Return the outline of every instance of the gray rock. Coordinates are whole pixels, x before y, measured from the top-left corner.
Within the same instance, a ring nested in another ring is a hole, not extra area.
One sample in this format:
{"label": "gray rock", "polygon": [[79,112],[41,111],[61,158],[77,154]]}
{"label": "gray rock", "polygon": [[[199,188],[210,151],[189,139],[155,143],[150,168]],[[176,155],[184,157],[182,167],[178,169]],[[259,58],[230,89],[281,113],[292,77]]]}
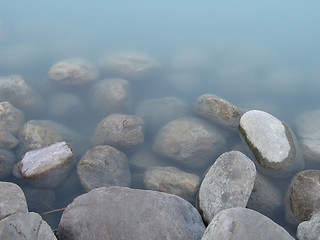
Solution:
{"label": "gray rock", "polygon": [[14,107],[11,103],[7,101],[2,101],[4,102],[0,102],[0,130],[8,131],[9,132],[14,135],[16,135],[23,124],[24,120],[24,113],[18,109]]}
{"label": "gray rock", "polygon": [[219,154],[222,152],[226,144],[226,138],[220,130],[213,125],[206,121],[198,118],[189,117],[187,118],[181,118],[171,121],[163,126],[156,135],[153,146],[153,151],[154,151],[161,156],[178,162],[190,168],[200,168],[205,166]]}
{"label": "gray rock", "polygon": [[194,202],[195,195],[198,190],[200,183],[200,179],[197,175],[186,172],[174,167],[169,166],[167,167],[151,167],[146,170],[144,174],[144,184],[146,189],[159,191],[168,193],[176,195],[181,197],[190,202]]}
{"label": "gray rock", "polygon": [[104,187],[95,189],[86,194],[77,197],[66,209],[62,215],[58,230],[60,238],[70,240],[74,239],[81,240],[94,239],[98,240],[119,239],[135,240],[144,239],[151,239],[155,240],[162,239],[201,239],[205,228],[198,212],[190,203],[181,198],[174,195],[148,190],[144,190],[132,189],[124,187]]}
{"label": "gray rock", "polygon": [[257,240],[272,240],[276,239],[287,240],[295,240],[287,231],[267,217],[253,210],[240,207],[226,209],[218,213],[213,219],[208,226],[201,240],[221,239],[226,240],[236,239]]}
{"label": "gray rock", "polygon": [[0,221],[0,239],[13,240],[24,240],[28,239],[33,240],[57,240],[53,232],[49,225],[43,220],[39,214],[32,212],[28,213],[18,213],[11,215],[4,219]]}
{"label": "gray rock", "polygon": [[16,107],[23,111],[33,112],[39,112],[43,107],[43,101],[40,96],[35,90],[28,86],[24,79],[19,75],[12,75],[8,76],[0,77],[0,101],[7,101]]}
{"label": "gray rock", "polygon": [[320,235],[320,212],[314,214],[310,220],[308,221],[301,222],[298,226],[297,229],[296,239],[299,240],[318,240]]}
{"label": "gray rock", "polygon": [[13,167],[16,162],[16,158],[14,153],[11,150],[7,149],[1,149],[0,147],[0,179],[3,179],[8,176],[11,172]]}
{"label": "gray rock", "polygon": [[256,176],[256,169],[254,164],[247,156],[240,152],[236,151],[231,151],[223,154],[218,158],[206,174],[200,186],[197,202],[197,207],[203,218],[208,225],[217,213],[224,209],[236,207],[244,207],[246,206],[251,193],[253,189]]}
{"label": "gray rock", "polygon": [[24,156],[22,160],[16,164],[13,173],[16,177],[20,177],[35,187],[40,188],[53,188],[57,186],[62,183],[67,176],[69,172],[74,165],[74,155],[72,151],[71,146],[65,142],[59,142],[42,148],[34,150],[28,151]]}
{"label": "gray rock", "polygon": [[93,145],[100,145],[104,144],[112,146],[126,153],[134,152],[141,147],[144,142],[144,129],[145,131],[144,121],[139,117],[133,115],[123,114],[111,114],[100,121],[93,134],[91,141]]}
{"label": "gray rock", "polygon": [[194,110],[196,114],[209,120],[221,126],[235,131],[238,127],[241,113],[241,110],[229,102],[221,98],[211,94],[205,94],[198,97],[194,105]]}
{"label": "gray rock", "polygon": [[8,182],[0,182],[0,220],[1,220],[11,215],[19,212],[24,213],[28,212],[28,209],[26,199],[24,194],[22,190],[19,186],[14,183]]}
{"label": "gray rock", "polygon": [[9,132],[4,130],[0,130],[0,148],[3,148],[10,149],[14,148],[19,144],[19,140]]}
{"label": "gray rock", "polygon": [[250,110],[243,115],[240,119],[239,131],[243,139],[247,144],[253,153],[260,166],[263,173],[277,177],[287,177],[292,175],[300,170],[302,170],[304,166],[304,162],[295,139],[293,132],[289,129],[287,125],[271,115],[263,111],[255,110]]}
{"label": "gray rock", "polygon": [[82,158],[77,165],[77,172],[82,185],[87,192],[95,188],[101,187],[112,186],[130,186],[131,182],[131,175],[128,162],[127,157],[124,153],[110,146],[104,145],[100,145],[88,150]]}
{"label": "gray rock", "polygon": [[96,112],[104,116],[114,113],[128,113],[131,109],[131,98],[130,94],[131,89],[130,84],[127,80],[121,79],[105,79],[101,80],[92,86],[89,91],[90,95],[90,101],[92,105]]}
{"label": "gray rock", "polygon": [[89,61],[83,58],[73,58],[69,59],[66,59],[62,61],[55,63],[51,68],[48,74],[50,79],[54,82],[58,84],[65,85],[74,85],[72,86],[83,85],[89,83],[95,80],[98,76],[98,71],[95,65]]}
{"label": "gray rock", "polygon": [[315,110],[313,111],[305,112],[296,118],[297,134],[297,136],[301,143],[302,147],[303,153],[306,157],[318,162],[320,161],[320,151],[319,147],[320,141],[320,110]]}

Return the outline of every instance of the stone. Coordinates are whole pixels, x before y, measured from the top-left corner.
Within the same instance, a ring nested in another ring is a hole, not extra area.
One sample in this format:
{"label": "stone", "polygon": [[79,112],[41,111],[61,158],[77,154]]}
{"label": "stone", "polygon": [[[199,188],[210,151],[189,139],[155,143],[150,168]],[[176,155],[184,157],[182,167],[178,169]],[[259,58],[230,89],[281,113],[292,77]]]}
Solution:
{"label": "stone", "polygon": [[93,190],[76,198],[64,211],[58,228],[58,232],[61,239],[74,239],[81,240],[94,239],[98,240],[121,239],[131,240],[148,239],[158,240],[163,239],[200,239],[205,231],[205,227],[197,210],[188,202],[177,196],[165,193],[148,190],[132,189],[125,187],[113,186],[115,187],[102,187]]}
{"label": "stone", "polygon": [[5,130],[0,130],[0,148],[10,149],[14,148],[19,144],[19,140],[9,132]]}
{"label": "stone", "polygon": [[238,129],[241,114],[241,110],[229,102],[217,96],[210,94],[204,94],[199,96],[196,101],[194,105],[194,109],[195,113],[204,118],[216,124],[229,129],[234,130]]}
{"label": "stone", "polygon": [[23,179],[33,186],[37,188],[53,188],[61,184],[68,175],[69,172],[74,165],[74,155],[72,151],[71,146],[65,142],[58,142],[45,147],[29,151],[25,154],[22,160],[16,164],[13,173],[15,176]]}
{"label": "stone", "polygon": [[50,69],[48,74],[50,79],[54,82],[58,84],[65,85],[80,86],[91,82],[98,78],[98,71],[95,65],[86,59],[82,58],[71,58],[55,63]]}
{"label": "stone", "polygon": [[9,102],[7,101],[2,101],[4,102],[0,102],[0,130],[7,131],[14,135],[16,135],[23,124],[24,120],[24,113],[15,107]]}
{"label": "stone", "polygon": [[11,215],[4,219],[0,221],[0,239],[13,240],[23,240],[27,239],[38,240],[57,240],[52,230],[48,224],[43,220],[39,214],[32,212],[27,212],[25,213],[18,213]]}
{"label": "stone", "polygon": [[318,240],[320,235],[320,212],[316,212],[309,221],[305,221],[300,223],[297,228],[297,232],[296,237],[297,240]]}
{"label": "stone", "polygon": [[96,112],[103,116],[105,116],[114,113],[126,113],[130,111],[132,107],[131,106],[131,88],[130,84],[127,80],[121,79],[103,79],[94,84],[89,90],[91,104]]}
{"label": "stone", "polygon": [[155,74],[160,67],[159,62],[150,56],[144,53],[132,51],[130,52],[119,52],[110,54],[102,57],[97,61],[97,65],[103,74],[110,76],[121,77],[135,81],[144,80],[151,76]]}
{"label": "stone", "polygon": [[181,197],[191,203],[194,202],[195,194],[197,193],[200,183],[200,179],[197,175],[186,172],[174,167],[169,166],[165,167],[161,167],[155,166],[156,167],[151,167],[146,170],[144,174],[144,184],[146,189],[164,192],[176,195]]}
{"label": "stone", "polygon": [[186,117],[173,120],[163,126],[158,132],[156,136],[152,147],[153,151],[161,156],[161,157],[170,159],[190,168],[202,168],[212,161],[216,156],[222,152],[226,144],[226,135],[219,129],[205,120],[193,117]]}
{"label": "stone", "polygon": [[24,213],[28,212],[28,208],[25,196],[22,190],[17,184],[10,182],[0,182],[0,220],[4,219],[9,216],[13,214],[19,213]]}
{"label": "stone", "polygon": [[258,239],[265,240],[272,240],[276,239],[287,240],[295,240],[287,231],[267,217],[253,210],[245,208],[240,207],[236,207],[223,210],[216,215],[210,223],[207,228],[201,240],[222,239],[239,239],[254,240]]}
{"label": "stone", "polygon": [[240,119],[239,129],[241,137],[253,153],[257,161],[261,171],[265,174],[277,177],[283,178],[291,176],[304,168],[304,162],[293,132],[289,129],[287,125],[268,113],[258,110],[250,110],[242,115]]}
{"label": "stone", "polygon": [[3,179],[9,175],[10,175],[11,172],[13,167],[16,162],[16,157],[13,151],[12,151],[8,149],[1,149],[0,147],[0,180]]}
{"label": "stone", "polygon": [[144,132],[145,128],[144,121],[139,117],[133,115],[123,114],[111,114],[100,121],[95,130],[91,139],[92,145],[109,145],[114,147],[126,153],[130,153],[135,151],[143,145],[144,141]]}
{"label": "stone", "polygon": [[127,157],[124,153],[110,146],[104,145],[100,145],[89,149],[77,164],[77,172],[82,185],[87,192],[95,188],[101,187],[112,186],[130,186],[131,182],[131,175],[130,171],[129,164]]}
{"label": "stone", "polygon": [[246,206],[251,193],[253,189],[256,176],[256,169],[254,163],[247,156],[240,152],[236,151],[231,151],[222,154],[215,162],[206,174],[200,186],[197,201],[197,207],[203,218],[205,223],[209,224],[216,214],[224,209],[236,207],[244,207]]}

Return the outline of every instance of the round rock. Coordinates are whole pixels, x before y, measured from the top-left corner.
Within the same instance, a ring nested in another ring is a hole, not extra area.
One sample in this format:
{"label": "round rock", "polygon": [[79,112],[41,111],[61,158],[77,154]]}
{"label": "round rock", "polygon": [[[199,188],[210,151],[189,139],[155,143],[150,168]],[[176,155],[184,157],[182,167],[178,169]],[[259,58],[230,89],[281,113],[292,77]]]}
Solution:
{"label": "round rock", "polygon": [[13,106],[10,102],[6,101],[2,102],[0,102],[0,130],[8,131],[9,132],[14,135],[16,135],[23,124],[24,120],[24,113],[18,109]]}
{"label": "round rock", "polygon": [[10,149],[14,148],[19,144],[19,140],[9,132],[4,130],[0,130],[0,148]]}
{"label": "round rock", "polygon": [[320,212],[314,214],[310,220],[302,222],[298,225],[296,237],[297,240],[318,240],[320,235]]}

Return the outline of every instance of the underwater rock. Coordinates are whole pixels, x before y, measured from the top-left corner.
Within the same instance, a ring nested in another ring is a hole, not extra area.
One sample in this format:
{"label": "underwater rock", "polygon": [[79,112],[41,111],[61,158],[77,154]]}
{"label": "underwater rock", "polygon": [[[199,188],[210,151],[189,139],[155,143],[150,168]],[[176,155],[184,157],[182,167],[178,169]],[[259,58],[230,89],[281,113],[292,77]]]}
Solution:
{"label": "underwater rock", "polygon": [[16,157],[13,151],[12,151],[8,149],[1,149],[0,147],[0,180],[3,179],[8,176],[11,172],[13,167],[16,162]]}
{"label": "underwater rock", "polygon": [[98,78],[98,71],[95,65],[89,61],[83,58],[72,58],[70,59],[66,59],[62,61],[55,63],[50,69],[48,74],[50,79],[54,82],[58,84],[65,85],[80,86],[93,81]]}
{"label": "underwater rock", "polygon": [[14,148],[19,144],[19,140],[9,132],[4,130],[0,130],[0,148],[10,149]]}
{"label": "underwater rock", "polygon": [[25,116],[23,112],[13,106],[10,102],[6,101],[2,101],[4,102],[0,102],[0,130],[4,130],[9,132],[14,135],[16,135],[23,124]]}

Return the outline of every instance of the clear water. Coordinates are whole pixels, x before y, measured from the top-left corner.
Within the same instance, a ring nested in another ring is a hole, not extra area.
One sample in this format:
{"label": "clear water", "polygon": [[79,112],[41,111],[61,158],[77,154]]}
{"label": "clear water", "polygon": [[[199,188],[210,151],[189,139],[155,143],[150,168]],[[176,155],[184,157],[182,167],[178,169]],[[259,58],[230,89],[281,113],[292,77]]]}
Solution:
{"label": "clear water", "polygon": [[[64,1],[21,1],[1,0],[0,5],[0,75],[21,74],[28,84],[35,88],[45,98],[56,90],[43,88],[50,67],[56,62],[67,58],[83,57],[93,61],[105,54],[126,50],[140,51],[148,54],[158,60],[162,65],[161,74],[148,83],[140,85],[134,93],[133,101],[137,104],[141,100],[166,96],[178,96],[191,105],[200,94],[213,93],[244,109],[263,109],[287,123],[295,132],[294,118],[303,112],[319,108],[320,92],[320,75],[319,64],[320,49],[319,12],[320,2],[313,0],[307,2],[291,0],[281,1],[270,0],[266,1],[187,1],[148,1],[144,0],[126,1],[78,1],[74,0]],[[183,91],[169,84],[166,80],[170,74],[185,73],[194,75],[200,80],[197,85]],[[102,119],[92,118],[88,110],[88,115],[75,122],[58,121],[88,137],[91,135],[96,123]],[[78,185],[70,196],[57,195],[58,200],[54,208],[64,207],[73,197],[84,191]],[[54,229],[60,216],[53,220],[45,216]],[[78,96],[86,96],[84,88],[77,92]],[[278,221],[282,226],[286,225],[280,215]],[[35,116],[39,119],[48,119],[48,115]],[[21,183],[11,176],[6,180]],[[307,168],[318,168],[320,166],[307,164]],[[288,184],[283,183],[283,192]],[[35,115],[27,118],[34,119]]]}

